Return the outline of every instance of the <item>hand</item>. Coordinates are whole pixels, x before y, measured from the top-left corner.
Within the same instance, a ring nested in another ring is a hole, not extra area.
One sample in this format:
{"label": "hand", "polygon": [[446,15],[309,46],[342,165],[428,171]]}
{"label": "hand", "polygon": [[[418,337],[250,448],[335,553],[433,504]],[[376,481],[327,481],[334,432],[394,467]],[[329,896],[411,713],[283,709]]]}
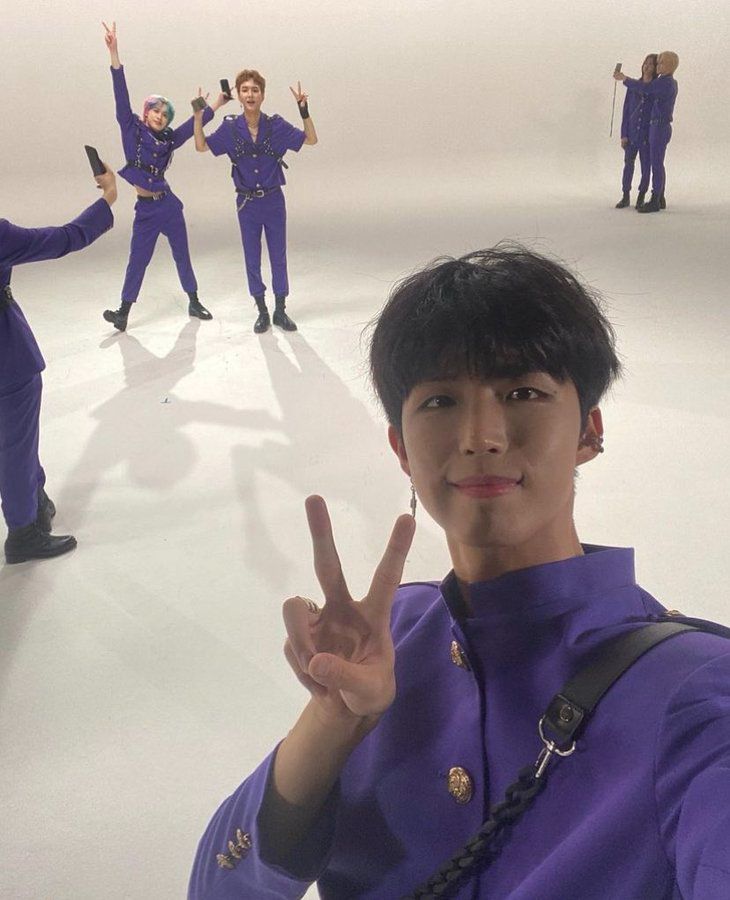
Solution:
{"label": "hand", "polygon": [[374,574],[368,593],[359,603],[350,596],[339,561],[326,504],[321,497],[311,496],[306,500],[306,510],[313,546],[315,572],[324,594],[324,608],[315,612],[311,607],[312,602],[300,597],[289,598],[284,604],[283,614],[288,636],[284,648],[286,658],[298,679],[310,692],[314,701],[327,717],[378,717],[389,707],[395,697],[394,650],[390,629],[390,612],[395,591],[399,583],[416,524],[410,515],[400,516],[396,521],[386,550]]}
{"label": "hand", "polygon": [[622,149],[629,145],[627,144],[629,143],[628,138],[624,137],[620,141]]}
{"label": "hand", "polygon": [[106,170],[104,174],[95,177],[98,186],[103,192],[103,198],[108,202],[110,206],[116,201],[117,195],[116,178],[114,172],[110,170],[108,166],[104,163]]}
{"label": "hand", "polygon": [[[207,103],[210,94],[208,93],[203,94],[202,88],[199,87],[196,99],[202,98]],[[199,108],[193,107],[193,115],[196,117],[202,117],[205,107]]]}
{"label": "hand", "polygon": [[221,92],[211,106],[211,110],[215,111],[233,99],[225,93]]}
{"label": "hand", "polygon": [[618,71],[619,72],[614,71],[613,74],[614,79],[618,81],[624,81],[627,76],[623,73],[624,72]]}
{"label": "hand", "polygon": [[116,23],[113,21],[111,29],[103,22],[102,23],[105,30],[105,35],[104,37],[106,45],[112,55],[113,54],[118,53],[117,37],[116,32]]}
{"label": "hand", "polygon": [[306,104],[308,100],[308,94],[302,91],[300,82],[297,82],[297,87],[296,91],[291,85],[289,88],[294,97],[298,104],[298,105],[302,106]]}

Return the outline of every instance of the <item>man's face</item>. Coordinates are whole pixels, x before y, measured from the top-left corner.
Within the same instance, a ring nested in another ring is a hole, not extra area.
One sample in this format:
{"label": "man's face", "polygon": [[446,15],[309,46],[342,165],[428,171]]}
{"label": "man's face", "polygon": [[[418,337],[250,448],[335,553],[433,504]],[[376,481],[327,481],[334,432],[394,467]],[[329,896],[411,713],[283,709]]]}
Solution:
{"label": "man's face", "polygon": [[164,104],[157,104],[151,107],[146,116],[145,120],[145,124],[149,126],[154,132],[159,132],[165,129],[168,123],[168,117]]}
{"label": "man's face", "polygon": [[[483,381],[467,376],[417,384],[403,403],[402,437],[391,427],[390,439],[405,471],[411,476],[422,504],[445,531],[453,555],[458,547],[495,551],[515,552],[527,564],[538,563],[562,535],[573,534],[574,467],[596,455],[597,450],[582,443],[579,399],[572,381],[559,382],[542,371],[517,378],[494,378]],[[591,413],[590,428],[601,429],[599,411]]]}
{"label": "man's face", "polygon": [[255,113],[259,111],[263,101],[264,95],[260,86],[253,80],[249,79],[241,83],[238,92],[239,99],[245,111],[246,112]]}

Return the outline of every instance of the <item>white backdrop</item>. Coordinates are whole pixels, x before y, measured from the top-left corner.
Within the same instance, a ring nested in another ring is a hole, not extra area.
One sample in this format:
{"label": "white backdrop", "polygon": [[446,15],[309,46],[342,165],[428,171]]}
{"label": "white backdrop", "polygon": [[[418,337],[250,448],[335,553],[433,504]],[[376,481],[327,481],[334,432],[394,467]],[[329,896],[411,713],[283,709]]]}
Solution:
{"label": "white backdrop", "polygon": [[[287,84],[303,80],[321,143],[289,158],[291,311],[301,331],[253,336],[227,164],[186,146],[176,154],[169,181],[184,201],[201,297],[216,315],[212,323],[188,322],[167,246],[161,240],[126,335],[112,334],[99,312],[117,303],[128,247],[133,191],[121,183],[114,230],[81,255],[15,270],[12,283],[48,359],[43,410],[42,451],[61,530],[77,534],[79,550],[56,561],[0,569],[0,896],[21,900],[165,900],[182,897],[197,839],[217,804],[289,728],[304,698],[281,657],[280,600],[294,592],[316,597],[301,500],[313,491],[329,498],[343,561],[354,592],[364,590],[393,517],[408,506],[408,488],[385,443],[384,424],[363,377],[362,326],[375,314],[394,280],[431,258],[516,238],[567,260],[606,295],[626,366],[626,377],[606,401],[607,453],[581,471],[576,516],[583,540],[636,546],[640,580],[668,606],[729,622],[727,597],[728,283],[727,89],[720,71],[730,36],[728,4],[671,0],[658,4],[499,2],[283,2],[226,9],[183,1],[153,14],[138,0],[106,5],[73,1],[3,9],[0,66],[5,93],[5,126],[0,147],[0,215],[27,226],[66,221],[95,196],[82,147],[91,142],[116,167],[122,162],[101,20],[116,19],[133,105],[154,91],[171,96],[181,122],[199,83],[210,89],[245,65],[259,68],[269,80],[265,110],[298,118]],[[614,139],[608,139],[615,61],[635,75],[646,52],[675,49],[681,58],[675,132],[668,154],[668,210],[657,217],[612,209],[621,189],[618,131],[624,88],[618,86]],[[439,530],[422,515],[406,578],[442,578],[449,565]]]}

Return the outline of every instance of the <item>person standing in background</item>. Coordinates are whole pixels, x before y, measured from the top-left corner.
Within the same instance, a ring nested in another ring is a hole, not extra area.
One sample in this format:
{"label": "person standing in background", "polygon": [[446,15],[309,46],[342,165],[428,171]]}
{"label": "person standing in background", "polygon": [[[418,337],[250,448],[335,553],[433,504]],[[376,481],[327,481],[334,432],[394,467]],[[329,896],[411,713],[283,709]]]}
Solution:
{"label": "person standing in background", "polygon": [[[643,94],[636,91],[626,91],[621,128],[621,146],[624,150],[624,164],[622,180],[622,198],[616,205],[617,210],[630,205],[630,194],[634,172],[636,156],[639,155],[641,173],[636,208],[640,208],[643,204],[649,186],[651,169],[649,143],[650,100]],[[648,83],[656,79],[657,54],[648,54],[642,65],[642,82]]]}

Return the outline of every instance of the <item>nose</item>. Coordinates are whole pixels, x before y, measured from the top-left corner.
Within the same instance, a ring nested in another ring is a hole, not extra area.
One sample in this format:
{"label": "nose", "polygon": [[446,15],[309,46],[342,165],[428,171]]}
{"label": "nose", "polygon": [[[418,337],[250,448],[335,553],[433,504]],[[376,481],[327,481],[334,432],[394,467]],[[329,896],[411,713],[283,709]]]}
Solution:
{"label": "nose", "polygon": [[499,399],[482,389],[465,404],[459,443],[461,454],[468,455],[501,454],[505,452],[508,443],[505,411]]}

